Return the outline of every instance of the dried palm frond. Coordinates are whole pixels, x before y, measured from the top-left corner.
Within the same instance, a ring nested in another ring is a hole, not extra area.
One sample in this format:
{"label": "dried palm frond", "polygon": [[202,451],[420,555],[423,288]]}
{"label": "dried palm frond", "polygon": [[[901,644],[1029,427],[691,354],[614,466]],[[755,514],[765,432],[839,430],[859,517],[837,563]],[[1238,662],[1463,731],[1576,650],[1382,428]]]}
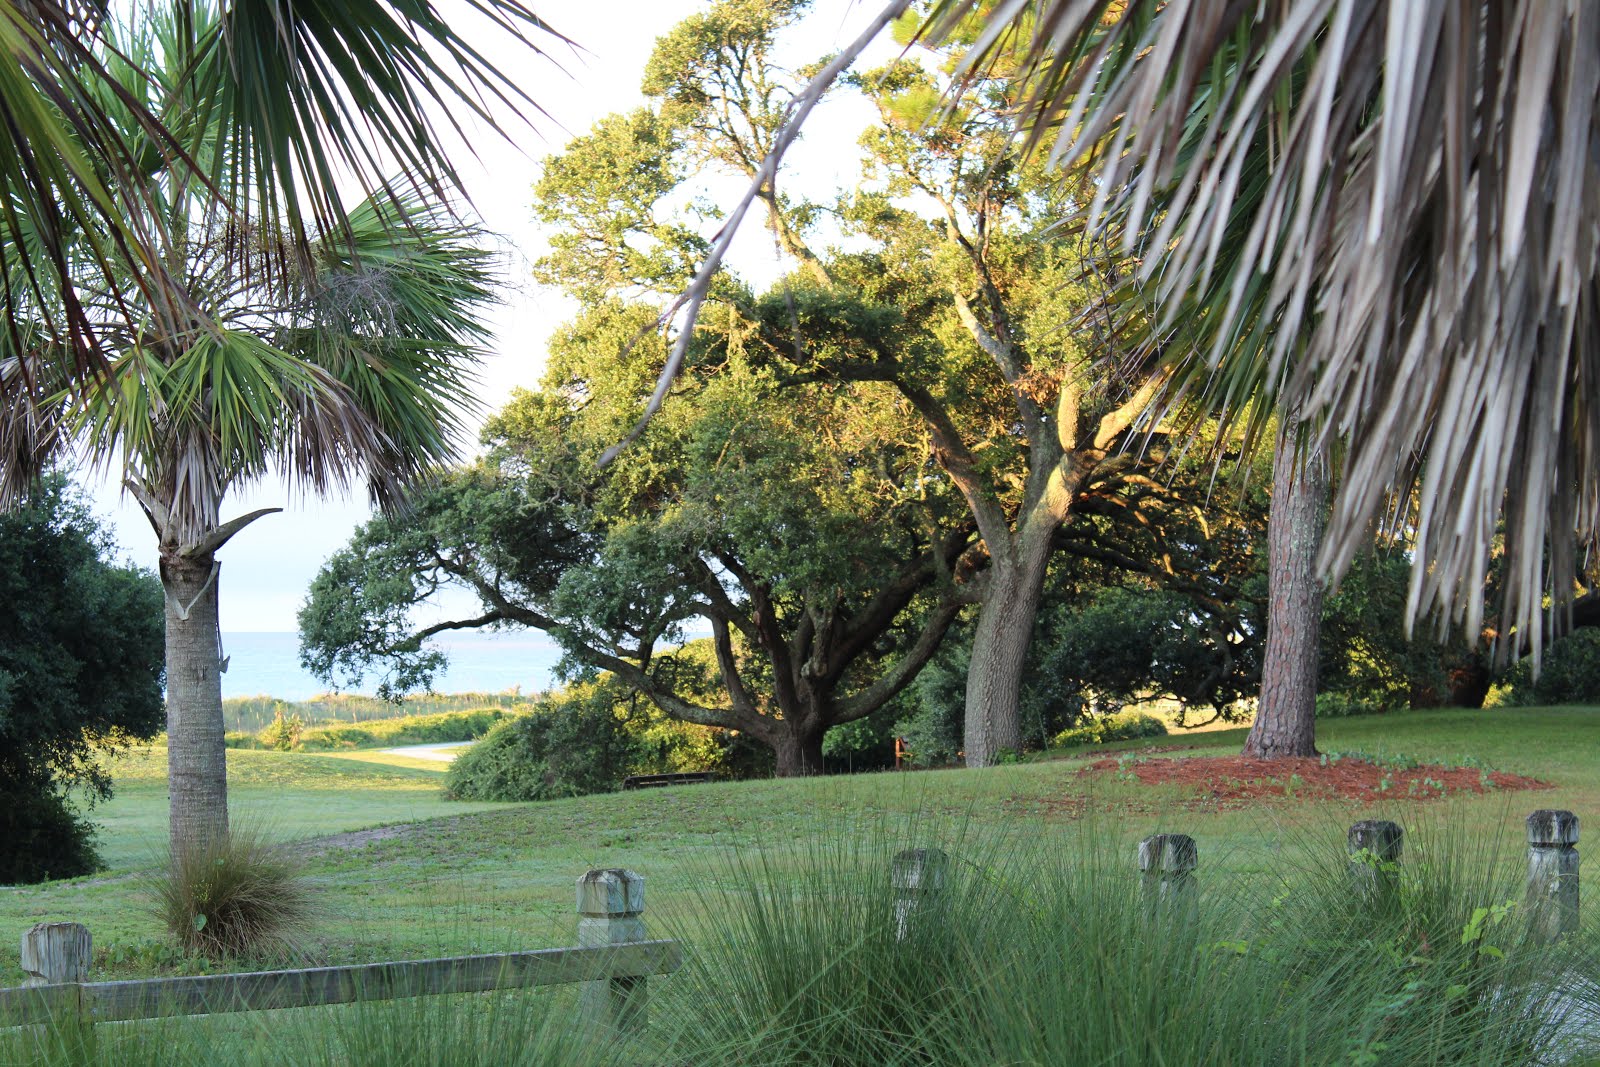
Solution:
{"label": "dried palm frond", "polygon": [[935,0],[928,34],[969,33],[968,69],[1007,63],[1027,82],[1022,127],[1028,144],[1064,166],[1092,157],[1099,182],[1087,221],[1142,257],[1139,280],[1160,307],[1155,334],[1181,366],[1174,388],[1232,416],[1263,400],[1297,412],[1348,444],[1322,563],[1335,574],[1355,555],[1387,492],[1416,489],[1411,617],[1439,607],[1474,632],[1481,626],[1492,539],[1503,518],[1506,549],[1501,631],[1516,627],[1538,652],[1545,594],[1558,627],[1574,593],[1572,536],[1594,543],[1600,478],[1600,175],[1596,99],[1600,91],[1600,6],[1536,0]]}

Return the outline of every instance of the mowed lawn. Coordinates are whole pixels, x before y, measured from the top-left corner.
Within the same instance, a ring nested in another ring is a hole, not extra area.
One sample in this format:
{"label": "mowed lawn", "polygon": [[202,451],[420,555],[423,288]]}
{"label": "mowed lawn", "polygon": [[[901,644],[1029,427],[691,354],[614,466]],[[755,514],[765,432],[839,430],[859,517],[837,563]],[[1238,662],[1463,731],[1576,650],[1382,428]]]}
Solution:
{"label": "mowed lawn", "polygon": [[[1126,860],[1131,880],[1136,839],[1156,831],[1188,832],[1199,841],[1202,867],[1276,878],[1310,850],[1338,849],[1347,823],[1362,817],[1393,817],[1421,840],[1457,831],[1478,843],[1498,838],[1511,862],[1520,854],[1521,818],[1536,807],[1571,808],[1600,835],[1600,707],[1531,709],[1445,710],[1318,722],[1320,748],[1456,763],[1469,759],[1552,783],[1548,791],[1499,791],[1420,802],[1401,797],[1371,805],[1277,797],[1218,811],[1196,803],[1185,788],[1144,786],[1116,772],[1080,777],[1088,760],[1146,743],[982,771],[941,771],[690,786],[521,805],[460,804],[442,798],[443,770],[376,754],[320,755],[249,751],[229,752],[233,817],[266,826],[303,856],[323,903],[310,956],[331,962],[558,945],[573,940],[573,879],[591,866],[627,866],[647,875],[650,916],[692,935],[731,853],[762,849],[779,865],[787,851],[860,841],[897,846],[965,841],[976,852],[1008,839],[1105,849]],[[145,974],[172,964],[162,933],[144,909],[143,879],[163,846],[165,824],[164,749],[145,749],[116,762],[117,797],[94,811],[109,870],[93,878],[0,890],[0,975],[17,975],[18,937],[32,922],[71,920],[90,926],[106,974]],[[1196,754],[1237,752],[1244,730],[1217,730],[1161,740]]]}

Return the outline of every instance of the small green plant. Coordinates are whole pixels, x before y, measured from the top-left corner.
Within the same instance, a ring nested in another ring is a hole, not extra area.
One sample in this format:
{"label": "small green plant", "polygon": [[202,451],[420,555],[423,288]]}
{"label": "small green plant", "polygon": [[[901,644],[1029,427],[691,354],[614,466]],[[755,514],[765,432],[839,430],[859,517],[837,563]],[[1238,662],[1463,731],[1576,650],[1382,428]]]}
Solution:
{"label": "small green plant", "polygon": [[216,958],[282,955],[295,949],[307,933],[316,911],[310,885],[293,853],[253,826],[235,827],[225,839],[174,854],[151,878],[152,910],[185,952]]}
{"label": "small green plant", "polygon": [[278,751],[290,751],[298,746],[306,723],[296,712],[286,716],[280,707],[274,714],[273,721],[264,728],[258,736],[261,743],[265,748]]}
{"label": "small green plant", "polygon": [[1476,907],[1462,930],[1461,941],[1462,946],[1474,946],[1474,960],[1481,956],[1499,960],[1506,958],[1504,951],[1486,939],[1490,930],[1503,924],[1507,917],[1516,907],[1515,900],[1508,900],[1490,907]]}
{"label": "small green plant", "polygon": [[208,960],[188,954],[179,946],[169,941],[156,939],[117,942],[97,953],[99,963],[109,970],[127,970],[136,972],[155,971],[203,971],[211,969]]}

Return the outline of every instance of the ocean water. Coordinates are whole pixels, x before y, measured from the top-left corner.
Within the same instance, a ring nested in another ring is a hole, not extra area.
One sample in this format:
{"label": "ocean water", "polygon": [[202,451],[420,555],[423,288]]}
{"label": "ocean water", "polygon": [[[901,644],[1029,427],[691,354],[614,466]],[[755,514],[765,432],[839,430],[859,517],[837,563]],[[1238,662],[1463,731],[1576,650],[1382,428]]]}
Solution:
{"label": "ocean water", "polygon": [[[524,693],[535,693],[555,685],[554,667],[562,657],[558,646],[545,635],[534,632],[463,632],[435,637],[431,644],[447,653],[449,667],[435,678],[434,691],[444,693],[471,692],[498,693],[517,687]],[[295,633],[225,632],[223,636],[224,652],[231,662],[222,677],[223,698],[265,695],[287,700],[304,700],[331,689],[300,667],[298,637]],[[344,691],[373,694],[380,675],[369,675],[360,686],[348,687]]]}

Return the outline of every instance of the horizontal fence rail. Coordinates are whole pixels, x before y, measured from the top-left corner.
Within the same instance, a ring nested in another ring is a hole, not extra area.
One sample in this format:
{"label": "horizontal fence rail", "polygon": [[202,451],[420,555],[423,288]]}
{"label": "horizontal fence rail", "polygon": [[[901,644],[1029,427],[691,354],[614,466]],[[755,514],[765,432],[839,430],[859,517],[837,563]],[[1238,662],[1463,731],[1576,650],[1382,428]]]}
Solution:
{"label": "horizontal fence rail", "polygon": [[88,983],[64,983],[0,990],[0,1025],[12,1026],[44,1023],[75,1014],[100,1022],[330,1005],[355,1002],[638,978],[671,973],[682,965],[681,947],[671,940],[605,946],[566,948],[436,959],[246,973]]}
{"label": "horizontal fence rail", "polygon": [[471,993],[582,983],[584,1016],[592,1023],[626,1030],[642,1028],[646,1020],[647,977],[677,972],[683,961],[682,945],[672,940],[648,940],[642,918],[644,878],[631,870],[591,870],[577,881],[580,946],[471,956],[257,972],[86,983],[91,951],[89,931],[75,923],[41,923],[24,935],[21,962],[33,979],[21,987],[0,990],[0,1027],[35,1025],[74,1019],[89,1023],[320,1006],[445,994]]}
{"label": "horizontal fence rail", "polygon": [[[89,931],[75,923],[40,923],[24,936],[20,963],[32,979],[20,988],[0,989],[0,1026],[29,1025],[74,1018],[90,1023],[310,1006],[581,983],[580,1013],[589,1025],[634,1032],[646,1026],[649,977],[677,972],[684,959],[677,941],[649,940],[644,921],[644,878],[634,871],[612,868],[591,870],[577,880],[578,947],[436,959],[220,975],[86,983],[92,953]],[[1579,914],[1579,820],[1570,810],[1539,810],[1525,819],[1529,850],[1525,905],[1530,934],[1539,941],[1556,941],[1577,931]],[[1142,895],[1154,912],[1176,915],[1194,901],[1198,891],[1199,847],[1191,836],[1165,832],[1144,838],[1136,848]],[[913,925],[938,921],[951,858],[935,847],[898,852],[891,865],[891,897],[897,940],[906,940]],[[1404,830],[1393,822],[1366,819],[1350,827],[1347,837],[1352,892],[1372,903],[1387,903],[1397,891],[1404,852]]]}

